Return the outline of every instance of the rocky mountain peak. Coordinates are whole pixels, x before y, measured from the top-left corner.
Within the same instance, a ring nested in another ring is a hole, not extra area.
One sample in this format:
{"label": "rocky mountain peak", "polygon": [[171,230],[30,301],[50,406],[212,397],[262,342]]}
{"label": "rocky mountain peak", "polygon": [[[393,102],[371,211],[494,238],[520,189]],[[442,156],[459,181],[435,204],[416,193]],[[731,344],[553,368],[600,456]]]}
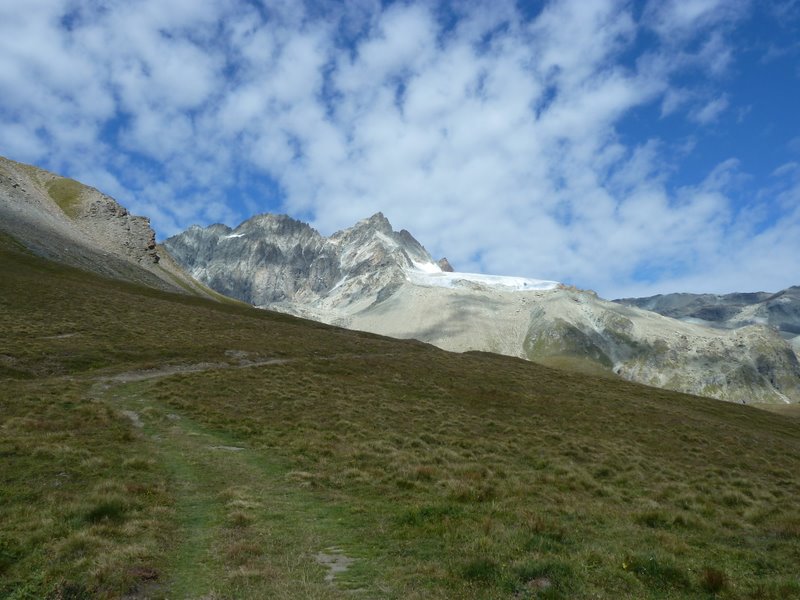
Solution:
{"label": "rocky mountain peak", "polygon": [[436,262],[440,269],[444,272],[453,272],[455,271],[451,264],[445,256]]}
{"label": "rocky mountain peak", "polygon": [[414,263],[433,263],[429,253],[408,231],[395,232],[387,218],[380,212],[326,238],[309,225],[285,215],[263,214],[252,218],[233,229],[213,226],[204,229],[195,227],[164,242],[170,253],[196,277],[223,293],[259,306],[301,302],[315,304],[334,303],[338,305],[371,304],[405,279],[406,270],[413,267]]}
{"label": "rocky mountain peak", "polygon": [[253,217],[239,225],[235,230],[252,230],[257,229],[280,234],[303,232],[311,233],[316,231],[308,224],[283,214],[264,213]]}
{"label": "rocky mountain peak", "polygon": [[389,234],[393,232],[392,225],[382,212],[378,212],[368,218],[361,220],[353,228],[366,227],[385,234]]}
{"label": "rocky mountain peak", "polygon": [[[742,402],[800,401],[800,368],[791,347],[768,327],[750,327],[729,333],[600,300],[595,294],[546,281],[456,272],[445,258],[438,263],[407,230],[396,231],[380,212],[326,238],[306,225],[284,216],[263,215],[251,224],[245,223],[224,235],[193,229],[166,241],[167,248],[193,275],[217,291],[253,304],[356,329],[398,337],[411,337],[454,351],[487,350],[558,365],[572,364],[610,372],[634,381]],[[768,303],[774,315],[788,315],[794,305],[779,297]],[[694,305],[696,298],[689,296],[678,298],[676,303]],[[759,322],[760,313],[748,317],[747,322]]]}

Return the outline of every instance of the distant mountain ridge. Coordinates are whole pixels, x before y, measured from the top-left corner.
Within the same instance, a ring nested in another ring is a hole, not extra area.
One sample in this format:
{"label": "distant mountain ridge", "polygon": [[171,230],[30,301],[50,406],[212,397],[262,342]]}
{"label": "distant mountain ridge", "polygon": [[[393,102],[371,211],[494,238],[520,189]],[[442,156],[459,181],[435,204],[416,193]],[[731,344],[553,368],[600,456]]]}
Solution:
{"label": "distant mountain ridge", "polygon": [[748,293],[734,293],[722,295],[706,294],[674,293],[641,298],[625,298],[614,301],[623,304],[646,309],[674,318],[711,326],[730,329],[753,324],[769,325],[779,330],[785,339],[793,339],[800,335],[800,286],[793,286],[775,293],[760,292]]}
{"label": "distant mountain ridge", "polygon": [[259,215],[232,229],[226,226],[194,227],[165,241],[164,246],[191,275],[220,292],[261,307],[281,311],[337,325],[402,338],[415,338],[451,351],[489,351],[552,364],[612,372],[627,379],[661,387],[740,402],[800,402],[800,366],[791,346],[774,331],[762,326],[750,326],[728,331],[676,320],[652,312],[602,300],[595,294],[548,281],[447,271],[407,231],[395,232],[386,218],[379,213],[327,238],[306,224],[282,215]]}

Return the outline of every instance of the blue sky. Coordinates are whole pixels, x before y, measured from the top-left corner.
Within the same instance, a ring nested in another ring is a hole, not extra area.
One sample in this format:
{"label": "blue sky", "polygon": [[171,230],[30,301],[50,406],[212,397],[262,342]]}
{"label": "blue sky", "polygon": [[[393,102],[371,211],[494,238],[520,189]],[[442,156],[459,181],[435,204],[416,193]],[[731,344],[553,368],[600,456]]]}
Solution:
{"label": "blue sky", "polygon": [[224,222],[232,226],[259,212],[283,212],[310,222],[326,235],[382,210],[397,229],[409,229],[437,258],[446,255],[458,270],[556,279],[614,297],[674,291],[717,292],[781,289],[800,281],[800,0],[745,0],[380,2],[376,0],[259,2],[255,0],[170,1],[6,0],[0,4],[0,154],[62,173],[100,188],[137,213],[149,216],[160,240],[193,224]]}

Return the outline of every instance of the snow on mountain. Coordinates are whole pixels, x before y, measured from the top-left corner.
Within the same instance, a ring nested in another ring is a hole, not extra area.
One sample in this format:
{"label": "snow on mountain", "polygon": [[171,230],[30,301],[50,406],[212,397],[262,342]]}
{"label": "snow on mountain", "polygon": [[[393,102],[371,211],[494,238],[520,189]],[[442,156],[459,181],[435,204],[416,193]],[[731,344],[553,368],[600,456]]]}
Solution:
{"label": "snow on mountain", "polygon": [[326,238],[307,225],[285,216],[259,215],[233,229],[220,225],[191,229],[166,241],[164,246],[188,269],[217,291],[263,307],[342,326],[400,338],[415,338],[452,351],[484,350],[560,366],[605,371],[641,383],[740,402],[800,402],[800,366],[790,345],[770,328],[754,326],[728,331],[679,321],[652,312],[604,301],[589,291],[576,290],[553,281],[446,271],[439,265],[451,266],[443,259],[437,262],[407,230],[396,232],[380,212]]}
{"label": "snow on mountain", "polygon": [[437,263],[431,262],[423,263],[413,262],[413,268],[406,269],[407,279],[414,284],[422,286],[452,288],[482,286],[510,291],[522,291],[547,290],[554,289],[560,285],[558,282],[509,276],[500,276],[461,272],[444,272]]}

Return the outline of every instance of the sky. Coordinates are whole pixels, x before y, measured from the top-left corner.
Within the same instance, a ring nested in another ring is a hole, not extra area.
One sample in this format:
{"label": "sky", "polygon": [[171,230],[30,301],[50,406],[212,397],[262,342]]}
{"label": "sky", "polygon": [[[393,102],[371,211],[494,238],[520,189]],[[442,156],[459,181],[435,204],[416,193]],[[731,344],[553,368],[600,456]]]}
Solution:
{"label": "sky", "polygon": [[437,258],[446,256],[457,270],[555,280],[590,289],[607,298],[674,292],[774,291],[800,283],[800,0],[678,0],[426,1],[88,0],[0,0],[0,155],[46,168],[99,188],[136,213],[149,216],[160,241],[194,224],[224,223],[233,226],[255,214],[276,211],[309,222],[326,236],[381,210],[397,229],[407,229]]}

